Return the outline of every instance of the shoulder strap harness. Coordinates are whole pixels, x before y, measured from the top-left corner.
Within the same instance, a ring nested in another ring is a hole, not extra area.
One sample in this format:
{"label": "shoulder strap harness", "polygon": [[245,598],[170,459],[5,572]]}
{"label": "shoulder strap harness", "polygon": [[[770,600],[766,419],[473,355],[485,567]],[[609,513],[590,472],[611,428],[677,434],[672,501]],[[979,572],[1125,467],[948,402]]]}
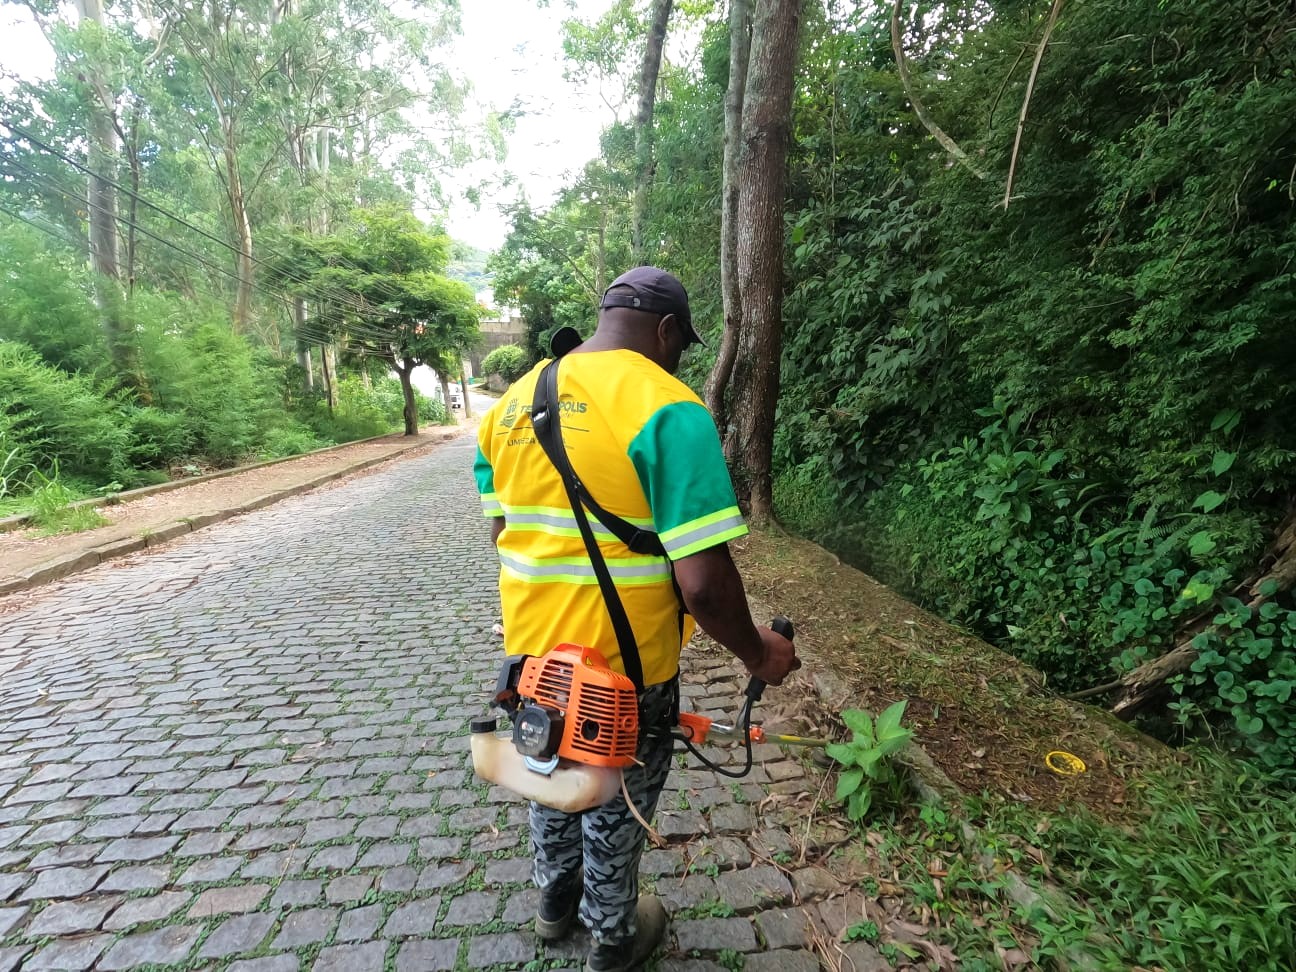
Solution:
{"label": "shoulder strap harness", "polygon": [[636,554],[666,557],[666,551],[656,533],[639,527],[603,509],[592,497],[572,467],[563,444],[559,414],[557,383],[559,359],[554,359],[543,369],[536,384],[531,413],[531,419],[538,443],[559,473],[601,591],[617,640],[625,672],[639,692],[644,689],[644,678],[635,635],[590,524],[586,509],[604,527]]}

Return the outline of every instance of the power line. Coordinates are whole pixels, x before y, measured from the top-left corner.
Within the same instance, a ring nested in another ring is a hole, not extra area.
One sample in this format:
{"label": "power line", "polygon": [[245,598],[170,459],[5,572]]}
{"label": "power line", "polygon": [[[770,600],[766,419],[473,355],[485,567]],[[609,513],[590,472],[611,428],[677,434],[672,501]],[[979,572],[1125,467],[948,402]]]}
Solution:
{"label": "power line", "polygon": [[46,224],[39,223],[0,204],[0,211],[46,234],[74,247],[78,247],[86,242],[63,233]]}
{"label": "power line", "polygon": [[[219,273],[236,280],[242,279],[227,269],[145,228],[125,215],[113,213],[114,219],[132,227],[144,235],[157,241],[181,254],[185,257]],[[52,179],[9,157],[0,152],[0,160],[25,172],[38,183],[44,185],[98,212],[109,213],[106,208],[81,198],[79,194],[57,184]],[[357,336],[376,341],[390,341],[391,333],[355,322],[350,328]],[[253,286],[276,301],[290,302],[293,297],[285,292],[276,290],[253,280]],[[290,328],[295,334],[298,330],[295,325]]]}
{"label": "power line", "polygon": [[[0,211],[65,244],[78,248],[83,245],[85,241],[63,232],[49,225],[38,222],[0,203]],[[344,333],[344,342],[339,347],[340,351],[353,356],[375,358],[389,363],[389,352],[371,349],[346,338]],[[319,329],[307,328],[293,329],[294,336],[309,340],[313,339],[321,345],[336,341],[339,335],[329,333]],[[223,298],[208,287],[194,287],[215,302],[222,302]]]}
{"label": "power line", "polygon": [[[45,223],[39,222],[1,204],[0,211],[17,220],[77,250],[86,249],[86,239],[72,236]],[[159,288],[159,292],[167,292],[174,293],[182,298],[189,295],[204,297],[218,305],[228,304],[228,295],[218,293],[200,276],[196,278],[189,278],[176,287]]]}
{"label": "power line", "polygon": [[[39,183],[47,185],[52,189],[98,212],[112,215],[115,220],[125,223],[138,232],[174,250],[189,259],[217,272],[237,280],[241,279],[238,275],[215,263],[149,230],[130,219],[82,198],[79,194],[58,185],[49,178],[12,158],[0,154],[0,160],[22,170]],[[253,281],[252,285],[273,298],[280,300],[287,299],[284,294],[270,289]]]}
{"label": "power line", "polygon": [[[137,192],[79,162],[23,129],[0,118],[0,124],[16,135],[91,177],[111,186],[150,209],[174,221],[255,264],[268,268],[272,274],[284,277],[295,283],[320,289],[317,283],[306,277],[289,270],[285,265],[277,265],[258,258],[147,199]],[[386,312],[375,311],[359,302],[358,298],[336,289],[330,292],[339,295],[334,297],[339,303],[351,303],[359,313],[371,313],[375,315]],[[288,259],[281,253],[272,249],[271,253],[283,260]],[[239,275],[234,278],[242,282],[243,276]],[[356,265],[350,264],[353,269],[360,270]],[[388,291],[388,296],[394,296],[394,292]]]}
{"label": "power line", "polygon": [[[391,312],[377,308],[360,298],[341,289],[322,286],[316,281],[255,257],[152,202],[136,192],[78,162],[22,128],[0,119],[0,124],[18,136],[72,166],[76,169],[111,186],[147,207],[233,252],[271,270],[274,274],[319,291],[325,299],[350,308],[357,314],[380,318],[390,316]],[[132,218],[113,213],[115,218],[145,235],[210,268],[241,283],[245,280],[241,274],[231,272],[161,236],[146,229]],[[49,180],[12,156],[6,154],[0,156],[60,192],[101,212],[108,212]],[[390,341],[391,333],[356,322],[348,328],[357,335],[376,341]],[[252,279],[248,284],[279,300],[289,300],[286,292],[272,290]],[[395,299],[399,294],[388,286],[376,281],[375,289]],[[339,262],[360,272],[366,271],[343,257],[338,257]],[[296,332],[295,324],[290,328]]]}
{"label": "power line", "polygon": [[[252,255],[145,198],[137,192],[79,162],[23,129],[1,119],[0,124],[23,139],[72,166],[90,177],[100,180],[162,215],[192,230],[207,239],[254,263],[268,268],[272,274],[331,295],[339,303],[351,306],[359,313],[382,316],[388,313],[374,307],[356,296],[338,288],[321,287],[317,281],[288,269],[286,263],[288,258],[281,252],[269,247],[263,247],[285,263],[281,264],[270,263]],[[380,281],[374,281],[374,290],[392,300],[399,300],[399,291]],[[343,256],[335,255],[334,259],[343,266],[365,273],[363,268]],[[321,197],[322,191],[312,186]],[[242,282],[242,275],[233,278]]]}
{"label": "power line", "polygon": [[[388,360],[388,353],[366,347],[349,338],[345,332],[341,335],[331,333],[318,328],[305,327],[301,329],[293,328],[294,336],[301,337],[309,341],[313,339],[316,343],[325,344],[337,341],[340,336],[344,339],[339,349],[353,355]],[[1,204],[0,211],[63,243],[76,248],[83,246],[85,241],[70,235],[50,225],[39,222]],[[215,302],[223,302],[224,298],[208,287],[193,287]]]}
{"label": "power line", "polygon": [[[1,119],[0,124],[22,139],[63,161],[89,176],[107,184],[136,200],[148,208],[184,226],[207,239],[253,262],[267,267],[273,272],[279,272],[279,268],[258,258],[147,199],[137,192],[79,162],[23,129]],[[303,277],[294,277],[288,273],[283,274],[298,283],[307,284],[309,280]]]}
{"label": "power line", "polygon": [[[0,203],[0,212],[27,225],[40,232],[74,248],[78,248],[84,244],[84,240],[74,237],[52,226],[34,220]],[[353,342],[340,346],[339,350],[347,354],[363,357],[377,358],[388,362],[387,354],[357,346]],[[322,333],[314,334],[307,334],[300,332],[294,332],[296,336],[315,337],[321,345],[330,342],[335,336]],[[194,287],[215,302],[223,302],[223,298],[207,287]]]}

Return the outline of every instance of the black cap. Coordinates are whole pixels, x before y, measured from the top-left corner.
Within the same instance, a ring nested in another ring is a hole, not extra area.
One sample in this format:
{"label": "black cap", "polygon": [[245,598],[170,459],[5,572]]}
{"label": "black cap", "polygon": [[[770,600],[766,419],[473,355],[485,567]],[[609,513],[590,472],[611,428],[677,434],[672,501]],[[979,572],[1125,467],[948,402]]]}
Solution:
{"label": "black cap", "polygon": [[673,314],[683,325],[689,343],[704,344],[692,325],[687,293],[681,282],[673,275],[656,267],[641,266],[622,274],[605,290],[599,309],[611,307],[626,307],[663,315]]}
{"label": "black cap", "polygon": [[496,731],[497,727],[497,720],[492,717],[475,717],[470,722],[470,732],[475,734],[478,733],[492,733]]}

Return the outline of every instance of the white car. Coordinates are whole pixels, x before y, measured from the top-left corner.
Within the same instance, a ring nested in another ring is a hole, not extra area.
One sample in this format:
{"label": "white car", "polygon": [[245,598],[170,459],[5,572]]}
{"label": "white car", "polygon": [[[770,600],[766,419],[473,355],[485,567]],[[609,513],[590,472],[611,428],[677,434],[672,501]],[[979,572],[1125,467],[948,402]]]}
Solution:
{"label": "white car", "polygon": [[463,406],[463,401],[462,392],[453,389],[450,394],[450,403],[452,409],[461,409]]}

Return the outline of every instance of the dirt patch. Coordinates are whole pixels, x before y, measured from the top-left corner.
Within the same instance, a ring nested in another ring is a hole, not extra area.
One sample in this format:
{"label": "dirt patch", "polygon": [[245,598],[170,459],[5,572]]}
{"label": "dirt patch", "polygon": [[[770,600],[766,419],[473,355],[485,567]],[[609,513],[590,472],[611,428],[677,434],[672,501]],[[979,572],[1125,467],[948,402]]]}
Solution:
{"label": "dirt patch", "polygon": [[[965,793],[984,793],[1049,810],[1079,802],[1105,818],[1125,815],[1133,798],[1127,785],[1154,764],[1175,760],[1174,752],[1100,710],[1060,698],[1047,690],[1041,673],[988,644],[931,615],[814,544],[786,535],[760,532],[733,545],[753,598],[788,614],[797,623],[797,639],[817,665],[829,665],[857,693],[846,705],[877,712],[899,699],[908,699],[905,720],[934,761]],[[1045,756],[1056,749],[1077,755],[1088,769],[1076,776],[1058,776],[1045,765]]]}
{"label": "dirt patch", "polygon": [[0,534],[0,579],[20,575],[49,561],[152,532],[175,521],[225,509],[237,508],[257,498],[296,486],[365,461],[389,456],[405,459],[420,455],[467,430],[464,426],[432,429],[421,434],[416,445],[400,434],[314,454],[159,493],[122,503],[98,508],[109,523],[94,529],[76,533],[43,536],[35,529]]}

